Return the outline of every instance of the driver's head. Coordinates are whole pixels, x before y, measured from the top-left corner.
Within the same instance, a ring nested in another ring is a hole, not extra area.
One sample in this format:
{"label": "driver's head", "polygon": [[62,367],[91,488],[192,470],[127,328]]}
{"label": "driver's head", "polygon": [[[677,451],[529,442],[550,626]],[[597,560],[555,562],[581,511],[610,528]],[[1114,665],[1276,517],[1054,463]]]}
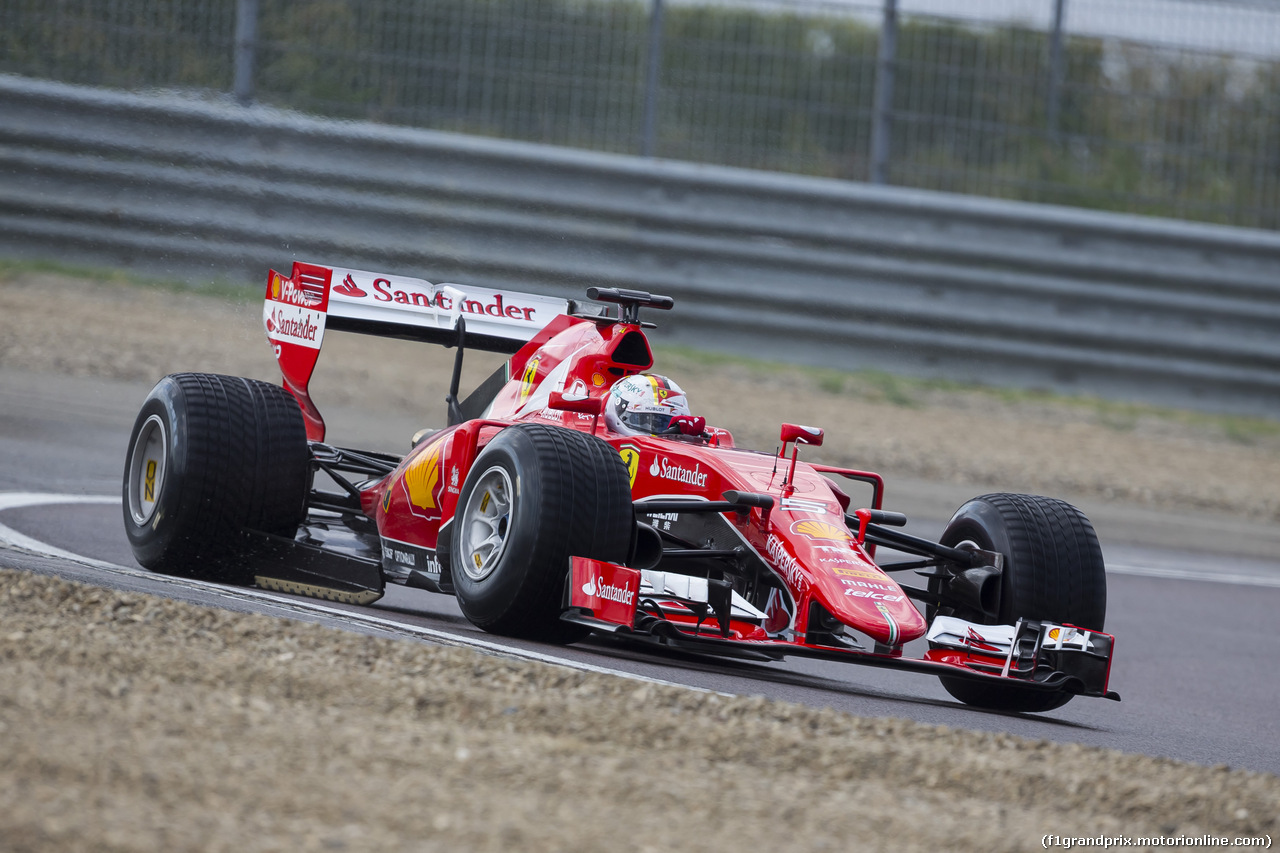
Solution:
{"label": "driver's head", "polygon": [[628,435],[661,434],[667,430],[673,417],[680,415],[691,415],[684,392],[672,381],[663,376],[639,374],[622,378],[615,383],[609,393],[604,413],[607,426],[614,432]]}

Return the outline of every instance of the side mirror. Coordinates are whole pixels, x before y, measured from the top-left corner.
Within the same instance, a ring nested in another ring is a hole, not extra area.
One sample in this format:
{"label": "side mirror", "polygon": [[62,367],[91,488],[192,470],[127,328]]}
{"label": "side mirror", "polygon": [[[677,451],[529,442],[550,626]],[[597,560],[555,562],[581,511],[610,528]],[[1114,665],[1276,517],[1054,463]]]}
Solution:
{"label": "side mirror", "polygon": [[793,441],[813,446],[821,446],[824,438],[824,431],[819,428],[793,424],[783,424],[780,433],[780,440],[784,445]]}
{"label": "side mirror", "polygon": [[549,396],[548,407],[554,410],[567,411],[598,416],[603,410],[605,401],[603,397],[595,397],[585,396],[581,397],[571,396],[566,397],[564,393],[557,391],[552,391]]}

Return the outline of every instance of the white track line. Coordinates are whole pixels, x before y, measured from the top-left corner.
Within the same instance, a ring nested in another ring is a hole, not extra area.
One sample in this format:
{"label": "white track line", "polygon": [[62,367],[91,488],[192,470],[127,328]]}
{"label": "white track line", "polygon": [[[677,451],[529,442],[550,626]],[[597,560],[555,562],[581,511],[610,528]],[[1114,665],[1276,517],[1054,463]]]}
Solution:
{"label": "white track line", "polygon": [[[402,623],[376,616],[334,608],[305,599],[288,598],[250,588],[232,588],[210,583],[148,572],[78,555],[24,535],[4,525],[0,525],[0,545],[16,548],[38,555],[66,560],[104,571],[216,594],[224,598],[267,602],[300,612],[319,613],[346,621],[412,635],[443,645],[467,647],[493,655],[566,667],[576,670],[620,677],[631,680],[726,696],[736,695],[636,674],[429,628]],[[89,504],[120,505],[120,497],[67,495],[48,493],[0,493],[0,511],[45,505]]]}
{"label": "white track line", "polygon": [[1280,588],[1280,576],[1266,576],[1250,574],[1208,572],[1180,569],[1119,563],[1106,565],[1107,573],[1171,579],[1221,583],[1225,584]]}
{"label": "white track line", "polygon": [[[131,571],[123,567],[72,553],[24,535],[0,524],[0,544],[6,545],[49,557],[64,559],[101,569]],[[85,496],[44,493],[0,493],[0,511],[45,505],[89,504],[106,505],[121,503],[121,497],[105,496]]]}
{"label": "white track line", "polygon": [[[376,616],[334,608],[306,599],[288,598],[250,588],[231,588],[204,582],[152,573],[86,557],[61,549],[0,525],[0,545],[16,548],[43,556],[66,560],[103,571],[215,594],[227,599],[254,600],[297,612],[321,614],[344,621],[410,635],[443,645],[466,647],[497,656],[561,666],[581,671],[615,676],[637,681],[729,696],[734,695],[590,664],[439,630],[406,624]],[[1119,563],[1107,567],[1108,573],[1237,585],[1280,588],[1280,577],[1206,572]],[[85,496],[50,493],[0,493],[0,511],[46,505],[119,505],[121,498],[114,496]]]}

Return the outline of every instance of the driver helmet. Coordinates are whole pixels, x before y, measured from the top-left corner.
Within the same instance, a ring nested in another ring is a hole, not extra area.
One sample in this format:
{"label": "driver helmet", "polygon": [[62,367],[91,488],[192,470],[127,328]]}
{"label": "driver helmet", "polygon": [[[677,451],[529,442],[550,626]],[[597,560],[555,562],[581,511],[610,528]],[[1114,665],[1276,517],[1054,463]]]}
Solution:
{"label": "driver helmet", "polygon": [[676,383],[660,375],[639,374],[625,377],[615,383],[609,393],[604,413],[607,426],[614,432],[626,435],[660,434],[667,430],[673,417],[680,415],[691,415],[684,392]]}

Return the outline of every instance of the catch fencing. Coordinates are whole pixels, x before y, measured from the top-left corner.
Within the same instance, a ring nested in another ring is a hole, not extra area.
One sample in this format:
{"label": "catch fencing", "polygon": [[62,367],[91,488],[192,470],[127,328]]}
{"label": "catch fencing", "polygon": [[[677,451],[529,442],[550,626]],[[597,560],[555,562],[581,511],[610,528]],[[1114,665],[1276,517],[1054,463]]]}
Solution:
{"label": "catch fencing", "polygon": [[1249,0],[671,0],[0,0],[0,71],[98,86],[201,89],[317,114],[590,149],[1275,229],[1280,228],[1280,3]]}
{"label": "catch fencing", "polygon": [[0,75],[0,253],[126,266],[185,278],[264,282],[266,268],[286,269],[294,258],[581,298],[587,285],[620,286],[673,295],[677,310],[651,317],[660,324],[656,339],[766,358],[854,369],[870,368],[990,384],[1040,387],[1189,406],[1280,415],[1280,234],[576,150],[355,122],[331,122],[233,102],[111,92]]}

